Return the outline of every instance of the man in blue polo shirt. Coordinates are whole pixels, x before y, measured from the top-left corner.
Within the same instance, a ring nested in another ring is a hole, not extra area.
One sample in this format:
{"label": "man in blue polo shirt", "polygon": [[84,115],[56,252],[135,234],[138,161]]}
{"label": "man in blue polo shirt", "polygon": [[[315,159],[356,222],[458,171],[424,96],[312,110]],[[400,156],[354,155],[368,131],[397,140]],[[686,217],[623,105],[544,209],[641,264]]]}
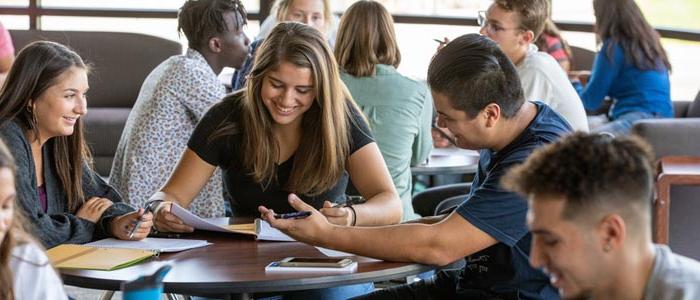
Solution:
{"label": "man in blue polo shirt", "polygon": [[537,147],[553,142],[572,129],[559,115],[542,102],[525,102],[517,70],[493,40],[474,34],[460,36],[435,54],[428,71],[428,80],[438,114],[438,124],[454,133],[458,147],[480,150],[479,167],[467,199],[451,214],[422,220],[424,222],[369,228],[330,225],[322,215],[293,194],[289,196],[290,204],[298,210],[313,212],[309,218],[295,220],[275,219],[271,210],[260,207],[261,215],[274,226],[300,241],[384,260],[414,262],[442,266],[462,258],[466,259],[467,265],[458,273],[439,272],[431,279],[378,291],[364,297],[372,299],[558,299],[557,293],[544,274],[528,265],[531,236],[527,229],[525,220],[527,204],[522,197],[501,187],[500,178],[511,166],[522,163]]}

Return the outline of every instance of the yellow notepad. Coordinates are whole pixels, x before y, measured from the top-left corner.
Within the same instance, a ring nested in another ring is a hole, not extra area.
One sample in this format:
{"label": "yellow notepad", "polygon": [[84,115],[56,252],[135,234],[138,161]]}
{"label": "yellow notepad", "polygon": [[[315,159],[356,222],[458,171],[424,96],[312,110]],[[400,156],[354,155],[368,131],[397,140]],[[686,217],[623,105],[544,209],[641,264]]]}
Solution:
{"label": "yellow notepad", "polygon": [[88,246],[71,244],[64,244],[47,250],[47,255],[52,264],[56,268],[79,269],[106,270],[107,271],[127,267],[135,264],[155,255],[156,253],[152,251],[129,249],[92,247]]}

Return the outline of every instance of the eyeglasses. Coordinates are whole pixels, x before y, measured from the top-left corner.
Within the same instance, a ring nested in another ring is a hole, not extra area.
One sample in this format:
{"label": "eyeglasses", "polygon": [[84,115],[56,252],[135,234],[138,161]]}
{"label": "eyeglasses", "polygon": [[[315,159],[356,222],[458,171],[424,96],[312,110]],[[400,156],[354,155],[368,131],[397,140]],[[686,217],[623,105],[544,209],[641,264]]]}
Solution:
{"label": "eyeglasses", "polygon": [[477,20],[478,25],[483,28],[485,28],[488,34],[494,34],[502,31],[515,30],[519,30],[523,31],[525,30],[519,27],[507,28],[496,25],[488,21],[486,14],[486,11],[478,11]]}

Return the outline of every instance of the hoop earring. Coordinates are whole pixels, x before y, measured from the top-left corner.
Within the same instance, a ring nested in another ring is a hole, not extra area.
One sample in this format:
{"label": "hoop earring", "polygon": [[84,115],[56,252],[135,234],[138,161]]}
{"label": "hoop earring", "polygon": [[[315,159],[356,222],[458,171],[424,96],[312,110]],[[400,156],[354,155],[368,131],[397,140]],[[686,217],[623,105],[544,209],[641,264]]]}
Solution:
{"label": "hoop earring", "polygon": [[38,123],[35,112],[32,107],[31,104],[28,104],[26,108],[27,112],[31,114],[32,118],[32,124],[35,128],[36,127]]}

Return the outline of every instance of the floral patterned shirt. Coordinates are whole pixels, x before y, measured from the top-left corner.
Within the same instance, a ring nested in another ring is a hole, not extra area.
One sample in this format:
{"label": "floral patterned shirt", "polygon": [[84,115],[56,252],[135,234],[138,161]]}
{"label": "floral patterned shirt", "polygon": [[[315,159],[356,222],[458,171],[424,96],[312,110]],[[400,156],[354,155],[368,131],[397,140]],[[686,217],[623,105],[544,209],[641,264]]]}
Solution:
{"label": "floral patterned shirt", "polygon": [[[225,88],[202,55],[193,49],[188,49],[185,55],[172,56],[159,65],[149,74],[141,88],[138,98],[128,118],[117,149],[110,174],[110,184],[123,195],[124,201],[141,207],[166,181],[187,146],[187,142],[197,123],[212,105],[220,101],[226,93]],[[224,215],[224,203],[221,174],[218,168],[209,181],[190,205],[189,210],[202,217],[219,217]]]}

